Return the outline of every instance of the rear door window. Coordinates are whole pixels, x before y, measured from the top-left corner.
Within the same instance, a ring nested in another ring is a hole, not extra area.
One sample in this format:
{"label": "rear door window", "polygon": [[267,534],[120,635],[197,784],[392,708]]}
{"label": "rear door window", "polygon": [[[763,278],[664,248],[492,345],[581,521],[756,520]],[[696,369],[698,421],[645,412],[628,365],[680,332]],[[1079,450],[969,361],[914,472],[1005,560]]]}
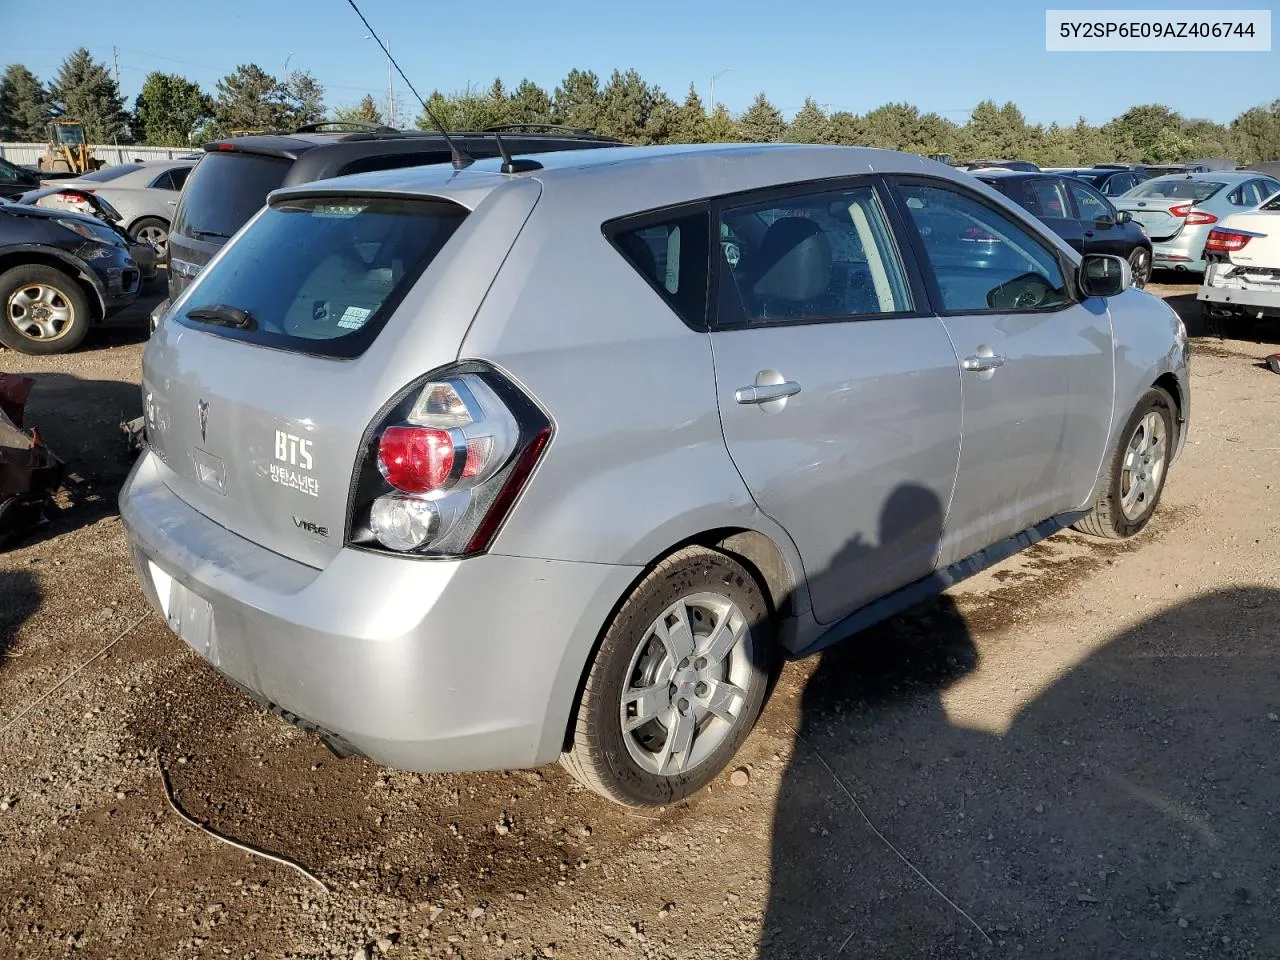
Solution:
{"label": "rear door window", "polygon": [[1113,209],[1102,196],[1080,183],[1069,183],[1069,189],[1078,210],[1078,219],[1091,223],[1104,218],[1113,218]]}
{"label": "rear door window", "polygon": [[264,205],[268,194],[281,185],[291,166],[291,161],[243,153],[218,151],[205,154],[191,175],[175,217],[173,232],[199,239],[224,239],[230,236]]}
{"label": "rear door window", "polygon": [[1071,217],[1071,211],[1066,194],[1066,180],[1062,178],[1044,178],[1030,181],[1026,184],[1027,198],[1027,208],[1040,219],[1066,219]]}
{"label": "rear door window", "polygon": [[721,209],[719,221],[722,243],[716,326],[845,319],[911,312],[913,304],[903,262],[874,186],[864,185],[834,191],[827,190]]}
{"label": "rear door window", "polygon": [[154,179],[149,185],[149,188],[167,190],[171,191],[177,189],[174,185],[172,171],[165,171]]}
{"label": "rear door window", "polygon": [[445,201],[357,197],[327,197],[284,200],[265,212],[190,289],[178,312],[179,321],[221,336],[320,356],[351,357],[359,355],[371,343],[412,284],[443,247],[466,216],[466,209]]}

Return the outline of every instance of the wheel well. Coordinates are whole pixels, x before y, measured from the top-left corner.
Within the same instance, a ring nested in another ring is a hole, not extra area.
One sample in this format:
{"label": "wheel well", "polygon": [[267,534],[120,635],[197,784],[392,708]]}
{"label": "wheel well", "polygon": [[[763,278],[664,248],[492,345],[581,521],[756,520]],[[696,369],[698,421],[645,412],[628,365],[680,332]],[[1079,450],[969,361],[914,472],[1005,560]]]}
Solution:
{"label": "wheel well", "polygon": [[101,322],[106,314],[97,289],[90,282],[86,280],[66,262],[55,256],[44,253],[27,251],[6,255],[0,255],[0,275],[14,267],[29,264],[37,264],[55,269],[71,278],[81,289],[85,296],[92,314],[91,320],[95,323]]}
{"label": "wheel well", "polygon": [[1153,385],[1158,388],[1164,390],[1173,400],[1177,416],[1176,428],[1180,433],[1183,428],[1184,419],[1183,412],[1183,399],[1180,386],[1176,376],[1171,373],[1165,373],[1158,378]]}
{"label": "wheel well", "polygon": [[697,545],[721,551],[743,564],[760,585],[772,614],[786,616],[791,614],[795,580],[784,556],[772,539],[757,531],[740,528],[723,528],[707,531],[674,544],[654,559],[642,570],[618,599],[604,623],[583,665],[563,735],[563,749],[568,749],[575,726],[588,673],[610,623],[635,588],[658,564],[683,548]]}

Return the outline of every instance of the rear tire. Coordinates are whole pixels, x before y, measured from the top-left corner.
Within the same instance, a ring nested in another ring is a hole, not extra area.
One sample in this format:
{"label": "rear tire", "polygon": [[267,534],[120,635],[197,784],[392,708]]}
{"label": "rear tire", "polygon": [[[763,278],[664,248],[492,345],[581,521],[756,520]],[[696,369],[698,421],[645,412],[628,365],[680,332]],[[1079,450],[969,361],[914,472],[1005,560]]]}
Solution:
{"label": "rear tire", "polygon": [[154,249],[158,258],[163,258],[167,250],[168,235],[170,227],[168,223],[161,218],[151,217],[143,217],[133,224],[129,232],[131,239],[137,243],[146,243]]}
{"label": "rear tire", "polygon": [[711,781],[730,762],[756,721],[768,687],[773,638],[768,606],[757,582],[743,566],[729,556],[703,547],[688,547],[660,562],[634,589],[610,622],[587,674],[568,749],[560,763],[585,786],[604,797],[626,806],[659,806],[682,800]]}
{"label": "rear tire", "polygon": [[1131,252],[1128,258],[1131,268],[1134,286],[1143,289],[1150,280],[1152,272],[1152,263],[1151,252],[1144,247],[1135,247]]}
{"label": "rear tire", "polygon": [[1176,440],[1176,417],[1173,401],[1165,391],[1152,387],[1143,395],[1120,434],[1120,441],[1111,458],[1106,478],[1089,514],[1074,525],[1075,529],[1085,534],[1108,539],[1124,539],[1135,535],[1147,525],[1157,506],[1164,487]]}
{"label": "rear tire", "polygon": [[88,332],[91,320],[90,306],[84,291],[71,276],[58,269],[40,264],[24,264],[0,274],[0,343],[21,353],[32,355],[44,355],[68,352],[78,346]]}

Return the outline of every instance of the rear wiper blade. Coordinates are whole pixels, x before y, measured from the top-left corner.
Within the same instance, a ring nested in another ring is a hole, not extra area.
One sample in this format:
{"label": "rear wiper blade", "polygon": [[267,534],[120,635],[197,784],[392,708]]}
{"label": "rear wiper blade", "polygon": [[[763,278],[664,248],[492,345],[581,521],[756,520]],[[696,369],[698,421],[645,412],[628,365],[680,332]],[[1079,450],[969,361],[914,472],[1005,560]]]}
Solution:
{"label": "rear wiper blade", "polygon": [[257,321],[250,313],[240,308],[228,305],[217,304],[197,307],[186,311],[186,316],[190,319],[247,330],[253,330],[257,328]]}
{"label": "rear wiper blade", "polygon": [[194,229],[192,232],[198,238],[206,238],[229,239],[231,235],[216,231]]}

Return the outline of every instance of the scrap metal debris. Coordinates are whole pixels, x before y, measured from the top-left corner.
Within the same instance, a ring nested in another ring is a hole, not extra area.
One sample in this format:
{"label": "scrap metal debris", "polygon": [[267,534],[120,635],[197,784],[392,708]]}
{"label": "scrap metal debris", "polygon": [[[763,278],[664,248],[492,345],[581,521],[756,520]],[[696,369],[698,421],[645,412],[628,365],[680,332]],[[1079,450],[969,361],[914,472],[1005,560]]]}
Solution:
{"label": "scrap metal debris", "polygon": [[47,508],[62,479],[64,464],[42,441],[37,431],[24,426],[25,405],[34,382],[32,378],[10,374],[0,374],[0,547],[47,522]]}

